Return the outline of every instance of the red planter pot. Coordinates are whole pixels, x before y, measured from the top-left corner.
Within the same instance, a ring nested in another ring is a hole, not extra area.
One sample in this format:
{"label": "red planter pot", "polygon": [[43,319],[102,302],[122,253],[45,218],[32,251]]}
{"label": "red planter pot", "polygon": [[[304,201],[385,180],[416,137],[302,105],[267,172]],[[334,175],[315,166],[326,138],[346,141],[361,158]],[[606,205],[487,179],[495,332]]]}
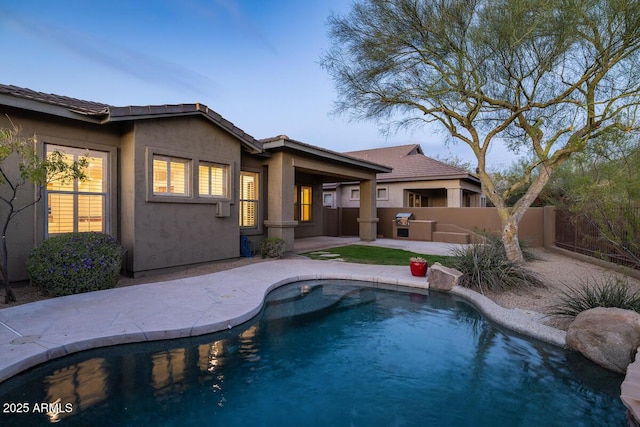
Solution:
{"label": "red planter pot", "polygon": [[424,262],[425,263],[417,262],[410,262],[410,266],[411,274],[414,276],[420,277],[424,277],[426,274],[428,266],[428,263]]}

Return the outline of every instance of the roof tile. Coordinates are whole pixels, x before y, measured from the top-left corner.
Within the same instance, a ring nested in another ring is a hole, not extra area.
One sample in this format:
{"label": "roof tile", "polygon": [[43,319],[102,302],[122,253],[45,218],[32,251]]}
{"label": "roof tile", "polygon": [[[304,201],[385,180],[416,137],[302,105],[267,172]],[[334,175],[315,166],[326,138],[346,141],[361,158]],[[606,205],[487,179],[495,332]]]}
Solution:
{"label": "roof tile", "polygon": [[377,180],[382,181],[395,181],[414,180],[427,178],[460,177],[472,177],[467,171],[461,168],[455,167],[431,158],[424,155],[422,150],[419,144],[405,145],[349,152],[343,154],[388,166],[393,168],[392,172],[378,174]]}
{"label": "roof tile", "polygon": [[28,99],[48,104],[60,106],[81,114],[92,115],[104,115],[108,113],[110,106],[107,104],[81,100],[64,96],[57,95],[38,92],[32,90],[11,85],[6,85],[0,84],[0,94],[7,94],[19,98]]}
{"label": "roof tile", "polygon": [[107,116],[109,121],[116,119],[125,120],[129,119],[135,120],[136,116],[177,115],[199,112],[216,124],[239,138],[255,151],[261,151],[261,143],[254,138],[214,111],[209,109],[206,105],[195,104],[159,105],[135,106],[117,107],[106,104],[76,99],[63,96],[38,92],[32,90],[11,85],[0,84],[0,95],[5,94],[18,98],[27,99],[46,104],[57,106],[79,114],[99,116]]}

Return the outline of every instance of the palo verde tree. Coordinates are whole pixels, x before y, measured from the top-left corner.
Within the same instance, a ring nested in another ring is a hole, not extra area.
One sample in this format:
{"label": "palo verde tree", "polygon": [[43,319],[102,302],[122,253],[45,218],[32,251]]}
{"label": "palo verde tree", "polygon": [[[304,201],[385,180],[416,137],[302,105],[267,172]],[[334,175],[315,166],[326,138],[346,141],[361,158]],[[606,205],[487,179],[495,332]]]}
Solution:
{"label": "palo verde tree", "polygon": [[[498,210],[502,227],[502,238],[509,260],[523,261],[518,239],[518,225],[526,210],[544,187],[553,172],[574,153],[584,150],[591,140],[613,129],[635,130],[639,95],[640,4],[635,0],[356,0],[347,16],[332,15],[329,19],[331,46],[320,62],[334,80],[338,91],[337,112],[350,112],[353,118],[376,120],[388,129],[436,122],[456,140],[468,144],[477,158],[477,171],[484,192]],[[531,152],[531,160],[516,183],[501,191],[487,171],[490,147],[497,141],[505,141],[511,149]],[[523,186],[528,189],[511,207],[504,201]]]}
{"label": "palo verde tree", "polygon": [[36,139],[21,137],[19,128],[12,124],[10,128],[0,128],[0,202],[0,216],[1,238],[0,253],[1,259],[0,272],[5,288],[5,304],[17,300],[9,282],[7,231],[12,220],[21,212],[34,205],[40,201],[47,183],[57,180],[85,179],[84,170],[88,163],[85,157],[75,161],[71,161],[65,158],[64,154],[57,151],[48,154],[44,159],[38,156],[36,149]]}

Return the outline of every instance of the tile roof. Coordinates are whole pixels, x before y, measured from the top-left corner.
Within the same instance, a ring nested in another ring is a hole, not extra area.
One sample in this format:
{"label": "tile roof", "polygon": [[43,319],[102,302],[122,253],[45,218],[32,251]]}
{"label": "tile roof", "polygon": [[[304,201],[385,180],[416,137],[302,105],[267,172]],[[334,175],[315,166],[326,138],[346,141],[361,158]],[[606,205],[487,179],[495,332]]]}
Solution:
{"label": "tile roof", "polygon": [[250,149],[255,152],[262,151],[262,144],[253,137],[242,130],[205,105],[197,103],[193,104],[159,105],[115,107],[111,105],[52,94],[34,91],[30,89],[9,85],[0,84],[0,95],[8,95],[12,97],[60,108],[65,112],[75,113],[87,117],[91,117],[100,123],[162,117],[200,114],[242,141]]}
{"label": "tile roof", "polygon": [[32,90],[11,85],[6,85],[0,84],[0,94],[6,94],[15,97],[39,102],[51,105],[59,106],[80,114],[101,116],[108,114],[110,106],[106,104],[81,100],[64,96],[57,95],[38,92]]}
{"label": "tile roof", "polygon": [[474,176],[469,174],[466,170],[453,166],[425,156],[419,144],[405,145],[348,152],[344,154],[354,157],[389,166],[394,169],[389,173],[380,173],[377,177],[377,181],[402,181],[432,179],[463,178],[467,178],[477,180]]}

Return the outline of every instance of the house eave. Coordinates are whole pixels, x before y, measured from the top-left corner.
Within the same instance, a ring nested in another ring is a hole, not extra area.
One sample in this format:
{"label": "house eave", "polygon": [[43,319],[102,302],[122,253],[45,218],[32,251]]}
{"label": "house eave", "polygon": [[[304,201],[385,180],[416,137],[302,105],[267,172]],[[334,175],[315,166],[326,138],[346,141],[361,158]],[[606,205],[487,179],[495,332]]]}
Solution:
{"label": "house eave", "polygon": [[378,182],[403,182],[426,181],[449,180],[454,180],[458,179],[471,181],[475,183],[480,184],[480,180],[472,175],[466,174],[462,174],[458,175],[450,175],[428,176],[404,177],[395,177],[387,178],[378,176],[377,179]]}
{"label": "house eave", "polygon": [[359,159],[346,155],[317,147],[287,138],[283,137],[266,139],[262,141],[263,147],[266,151],[271,150],[281,150],[285,149],[325,159],[326,160],[346,164],[350,166],[369,170],[376,173],[389,173],[393,170],[386,166]]}
{"label": "house eave", "polygon": [[64,118],[92,123],[101,124],[108,116],[108,112],[106,108],[103,112],[93,113],[74,109],[66,106],[56,105],[36,100],[18,97],[8,94],[0,94],[0,105],[22,110],[30,111]]}
{"label": "house eave", "polygon": [[253,154],[258,154],[263,153],[263,149],[262,144],[253,137],[246,133],[229,121],[225,119],[219,114],[202,104],[197,103],[195,104],[159,105],[139,106],[115,107],[110,108],[108,121],[113,122],[138,120],[192,116],[201,116],[208,120],[232,136],[239,140],[247,151]]}

